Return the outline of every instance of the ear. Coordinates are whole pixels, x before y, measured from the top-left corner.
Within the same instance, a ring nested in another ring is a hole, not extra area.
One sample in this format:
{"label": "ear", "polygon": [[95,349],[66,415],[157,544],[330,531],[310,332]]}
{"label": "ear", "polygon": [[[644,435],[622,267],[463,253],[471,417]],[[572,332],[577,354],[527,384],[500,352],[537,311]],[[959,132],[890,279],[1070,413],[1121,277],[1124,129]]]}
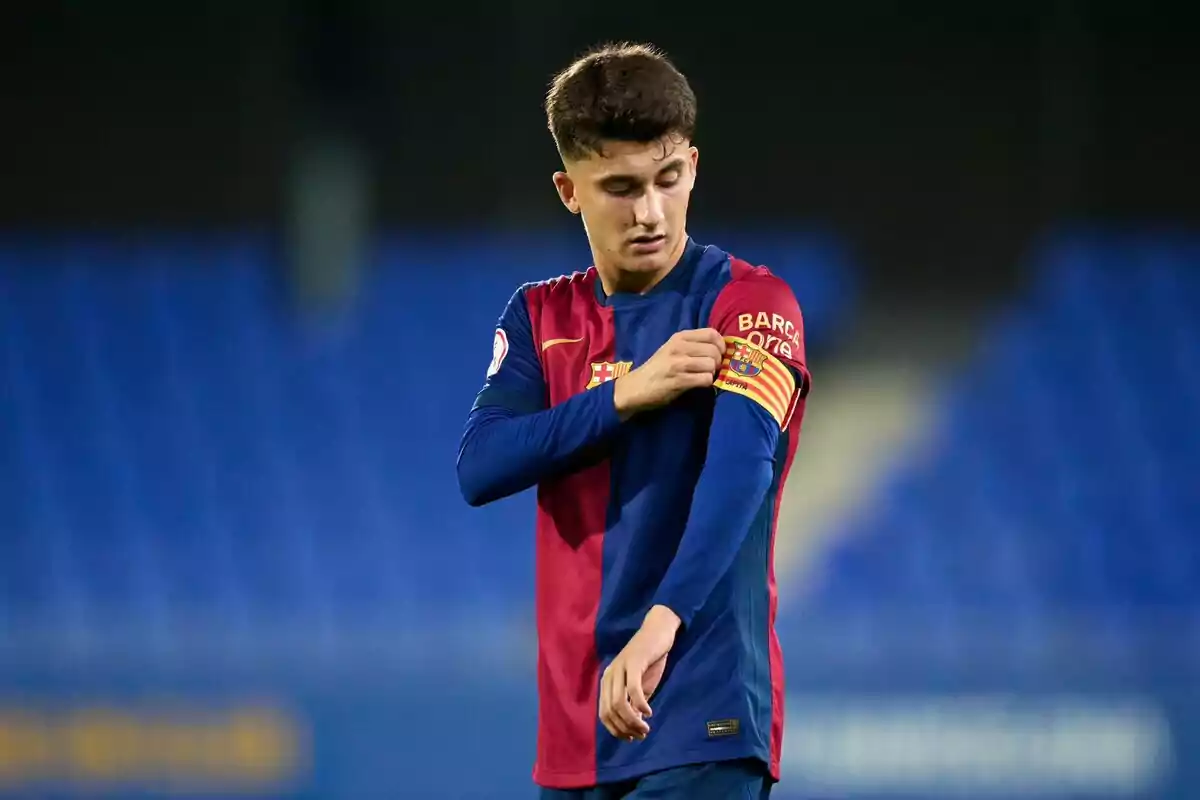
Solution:
{"label": "ear", "polygon": [[564,171],[554,172],[553,181],[561,201],[568,210],[573,214],[580,214],[580,209],[579,202],[576,194],[576,190],[574,182],[570,176]]}
{"label": "ear", "polygon": [[697,173],[698,159],[698,149],[694,146],[690,146],[688,155],[691,165],[691,178],[693,187],[694,187]]}

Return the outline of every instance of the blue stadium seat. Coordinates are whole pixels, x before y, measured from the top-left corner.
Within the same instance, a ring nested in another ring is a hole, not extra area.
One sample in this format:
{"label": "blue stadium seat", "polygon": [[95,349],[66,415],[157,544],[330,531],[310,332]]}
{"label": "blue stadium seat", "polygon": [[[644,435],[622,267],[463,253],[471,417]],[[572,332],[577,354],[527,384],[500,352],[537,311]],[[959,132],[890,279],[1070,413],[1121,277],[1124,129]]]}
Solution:
{"label": "blue stadium seat", "polygon": [[903,467],[849,526],[829,556],[817,595],[808,599],[803,626],[872,609],[882,627],[891,619],[984,613],[990,621],[1018,627],[1061,618],[1099,618],[1117,637],[1134,635],[1137,619],[1200,619],[1200,375],[1200,242],[1196,238],[1112,234],[1068,236],[1046,248],[1032,267],[1033,291],[988,328],[975,359],[953,388],[937,449],[930,459]]}
{"label": "blue stadium seat", "polygon": [[[480,511],[463,504],[454,477],[458,437],[488,361],[494,323],[517,285],[590,260],[582,236],[540,236],[535,251],[515,236],[395,235],[380,240],[357,301],[337,317],[312,319],[290,312],[276,253],[266,241],[205,236],[26,239],[0,242],[0,501],[6,525],[0,540],[0,622],[50,629],[116,629],[135,636],[165,631],[184,636],[188,624],[226,625],[247,632],[322,625],[411,627],[459,616],[484,622],[489,615],[527,615],[533,592],[533,503],[528,493]],[[749,240],[746,256],[760,262],[789,254],[779,269],[804,289],[810,327],[818,340],[850,305],[843,257],[827,237]]]}

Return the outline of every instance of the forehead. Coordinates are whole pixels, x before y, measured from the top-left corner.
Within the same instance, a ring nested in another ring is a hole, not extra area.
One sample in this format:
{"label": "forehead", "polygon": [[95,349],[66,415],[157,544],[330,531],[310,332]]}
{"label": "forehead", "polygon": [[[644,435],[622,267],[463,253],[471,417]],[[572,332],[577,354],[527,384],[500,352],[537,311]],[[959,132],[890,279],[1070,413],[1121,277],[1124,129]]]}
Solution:
{"label": "forehead", "polygon": [[602,179],[616,175],[627,176],[650,177],[666,167],[686,158],[690,147],[688,139],[665,138],[651,142],[605,141],[599,153],[593,153],[575,163],[576,171],[596,179]]}

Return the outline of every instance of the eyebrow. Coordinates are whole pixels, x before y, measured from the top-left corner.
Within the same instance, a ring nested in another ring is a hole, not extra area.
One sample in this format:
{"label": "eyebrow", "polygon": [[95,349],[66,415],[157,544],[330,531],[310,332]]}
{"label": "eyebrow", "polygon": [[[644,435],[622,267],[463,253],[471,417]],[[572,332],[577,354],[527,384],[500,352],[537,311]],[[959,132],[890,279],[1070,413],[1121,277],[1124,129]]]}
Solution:
{"label": "eyebrow", "polygon": [[[624,174],[612,174],[601,177],[600,182],[605,183],[622,181],[641,182],[641,176]],[[673,170],[682,170],[686,160],[682,157],[676,157],[657,170],[656,175]]]}

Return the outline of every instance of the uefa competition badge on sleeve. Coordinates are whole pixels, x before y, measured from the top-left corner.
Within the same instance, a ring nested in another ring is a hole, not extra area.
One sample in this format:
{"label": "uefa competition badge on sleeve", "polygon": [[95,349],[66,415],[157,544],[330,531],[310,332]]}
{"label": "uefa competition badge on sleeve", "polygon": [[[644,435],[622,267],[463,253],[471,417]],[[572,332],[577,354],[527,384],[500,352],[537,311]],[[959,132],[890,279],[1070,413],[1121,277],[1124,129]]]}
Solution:
{"label": "uefa competition badge on sleeve", "polygon": [[502,328],[497,328],[494,338],[492,359],[487,372],[487,377],[489,378],[495,375],[499,370],[507,354],[509,348],[507,336]]}

